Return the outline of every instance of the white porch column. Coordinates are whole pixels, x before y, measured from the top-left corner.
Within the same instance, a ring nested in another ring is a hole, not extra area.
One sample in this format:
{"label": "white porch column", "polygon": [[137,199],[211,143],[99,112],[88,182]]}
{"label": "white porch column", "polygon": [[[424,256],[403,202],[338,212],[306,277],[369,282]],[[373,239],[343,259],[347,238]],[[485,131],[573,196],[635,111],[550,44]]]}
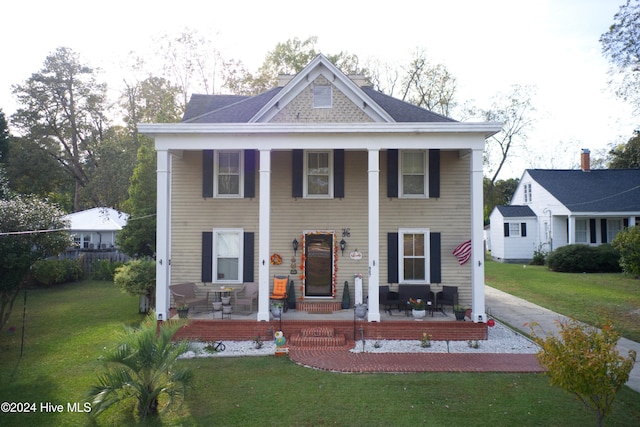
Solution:
{"label": "white porch column", "polygon": [[369,264],[368,299],[368,321],[373,322],[380,322],[379,301],[379,200],[379,149],[368,150],[368,260]]}
{"label": "white porch column", "polygon": [[575,244],[575,228],[576,218],[573,216],[569,215],[568,218],[568,244]]}
{"label": "white porch column", "polygon": [[629,228],[634,226],[636,225],[635,216],[631,216],[629,217],[628,218],[628,226]]}
{"label": "white porch column", "polygon": [[170,275],[170,191],[171,184],[170,163],[170,156],[167,150],[157,150],[157,216],[156,220],[157,224],[156,237],[156,304],[155,311],[158,319],[167,320],[169,317],[170,299],[169,295]]}
{"label": "white porch column", "polygon": [[483,232],[483,151],[478,149],[472,150],[471,167],[471,228],[472,250],[471,262],[472,282],[472,320],[475,322],[487,322],[487,317],[485,309],[484,255]]}
{"label": "white porch column", "polygon": [[269,305],[270,261],[269,255],[270,247],[270,177],[271,171],[270,167],[271,151],[263,148],[260,152],[259,177],[260,175],[259,192],[259,231],[258,235],[259,245],[258,249],[259,273],[258,308],[257,321],[269,321]]}

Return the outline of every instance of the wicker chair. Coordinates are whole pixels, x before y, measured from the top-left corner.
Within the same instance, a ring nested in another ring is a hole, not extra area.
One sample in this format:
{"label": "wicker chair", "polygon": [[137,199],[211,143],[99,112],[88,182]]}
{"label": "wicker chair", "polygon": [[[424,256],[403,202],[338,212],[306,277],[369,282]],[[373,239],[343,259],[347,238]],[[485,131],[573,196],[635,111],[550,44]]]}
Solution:
{"label": "wicker chair", "polygon": [[255,300],[256,302],[258,295],[258,284],[253,282],[245,283],[243,289],[242,293],[236,297],[236,306],[244,306],[249,308],[249,313],[253,313],[253,305]]}
{"label": "wicker chair", "polygon": [[170,291],[174,299],[175,306],[184,304],[188,305],[190,309],[195,309],[196,306],[202,305],[206,308],[208,308],[208,302],[209,292],[206,292],[205,296],[197,296],[197,292],[198,288],[196,284],[190,281],[189,283],[185,283],[170,285]]}

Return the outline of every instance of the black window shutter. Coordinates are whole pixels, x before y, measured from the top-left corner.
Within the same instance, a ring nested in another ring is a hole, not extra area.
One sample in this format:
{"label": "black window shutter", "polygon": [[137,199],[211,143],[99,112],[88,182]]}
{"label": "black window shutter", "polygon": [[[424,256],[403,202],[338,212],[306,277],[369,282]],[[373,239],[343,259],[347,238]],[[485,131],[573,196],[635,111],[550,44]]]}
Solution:
{"label": "black window shutter", "polygon": [[623,221],[623,226],[624,228],[628,228],[629,226],[629,220],[628,218],[624,218]]}
{"label": "black window shutter", "polygon": [[509,237],[510,233],[509,232],[509,223],[504,223],[504,237]]}
{"label": "black window shutter", "polygon": [[441,274],[441,233],[430,233],[430,283],[442,283]]}
{"label": "black window shutter", "polygon": [[201,282],[213,282],[212,278],[213,246],[213,232],[202,232],[202,265]]}
{"label": "black window shutter", "polygon": [[526,223],[521,223],[521,237],[526,237],[527,233],[526,227]]}
{"label": "black window shutter", "polygon": [[601,226],[600,224],[601,230],[601,243],[607,243],[607,220],[605,219],[601,219]]}
{"label": "black window shutter", "polygon": [[256,164],[256,150],[244,150],[244,198],[255,198],[255,186]]}
{"label": "black window shutter", "polygon": [[398,233],[387,233],[388,253],[388,283],[398,283],[398,244]]}
{"label": "black window shutter", "polygon": [[243,282],[254,282],[254,232],[244,232],[243,253]]}
{"label": "black window shutter", "polygon": [[335,149],[333,155],[334,153],[334,198],[344,198],[344,189],[345,161],[345,153],[344,149]]}
{"label": "black window shutter", "polygon": [[387,196],[390,198],[398,198],[398,182],[399,154],[397,149],[387,149]]}
{"label": "black window shutter", "polygon": [[596,219],[592,217],[589,221],[590,233],[590,243],[594,243],[593,244],[597,243],[597,242]]}
{"label": "black window shutter", "polygon": [[203,193],[203,198],[209,198],[213,197],[213,179],[214,169],[213,171],[214,163],[214,150],[203,150],[202,159],[203,157],[203,184],[202,189]]}
{"label": "black window shutter", "polygon": [[429,198],[440,198],[440,149],[429,149]]}
{"label": "black window shutter", "polygon": [[303,150],[299,149],[292,150],[292,197],[297,198],[301,198],[303,195],[303,174],[304,154]]}

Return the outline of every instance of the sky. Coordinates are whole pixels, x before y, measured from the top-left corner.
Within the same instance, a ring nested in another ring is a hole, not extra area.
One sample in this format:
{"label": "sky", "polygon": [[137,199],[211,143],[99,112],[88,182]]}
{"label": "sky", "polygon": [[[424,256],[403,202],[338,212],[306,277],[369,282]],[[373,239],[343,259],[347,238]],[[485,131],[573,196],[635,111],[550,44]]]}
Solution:
{"label": "sky", "polygon": [[445,65],[458,81],[457,101],[488,107],[492,96],[509,91],[511,85],[535,85],[537,93],[533,101],[537,110],[535,127],[529,132],[525,146],[517,150],[501,174],[500,179],[520,178],[525,168],[572,168],[578,166],[581,148],[588,148],[595,155],[612,144],[626,142],[639,124],[630,107],[615,97],[607,84],[609,64],[603,56],[599,38],[613,22],[613,17],[624,0],[419,0],[398,0],[387,2],[325,0],[318,2],[248,0],[240,1],[162,0],[54,1],[35,0],[27,2],[11,2],[4,6],[0,26],[0,37],[3,43],[3,64],[0,68],[0,107],[8,117],[18,108],[10,86],[22,83],[42,68],[45,57],[63,45],[81,54],[81,61],[103,70],[103,76],[112,89],[119,85],[124,74],[120,66],[131,51],[143,54],[153,50],[153,38],[165,34],[176,34],[187,27],[209,36],[224,58],[240,60],[253,72],[262,63],[267,53],[279,43],[295,38],[318,37],[318,49],[327,55],[343,51],[357,55],[362,61],[375,60],[401,65],[408,63],[415,48],[424,48],[431,61]]}

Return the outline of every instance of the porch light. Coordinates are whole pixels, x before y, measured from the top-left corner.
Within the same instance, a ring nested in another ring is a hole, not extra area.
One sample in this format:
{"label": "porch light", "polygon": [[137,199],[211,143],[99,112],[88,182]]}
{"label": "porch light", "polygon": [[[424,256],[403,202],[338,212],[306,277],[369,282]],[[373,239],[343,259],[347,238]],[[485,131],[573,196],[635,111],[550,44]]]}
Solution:
{"label": "porch light", "polygon": [[342,255],[344,255],[344,251],[346,246],[346,241],[344,239],[341,239],[340,243],[339,241],[341,252],[342,250]]}
{"label": "porch light", "polygon": [[298,245],[298,243],[297,239],[294,238],[293,242],[292,240],[292,245],[294,252],[294,257],[297,253]]}

